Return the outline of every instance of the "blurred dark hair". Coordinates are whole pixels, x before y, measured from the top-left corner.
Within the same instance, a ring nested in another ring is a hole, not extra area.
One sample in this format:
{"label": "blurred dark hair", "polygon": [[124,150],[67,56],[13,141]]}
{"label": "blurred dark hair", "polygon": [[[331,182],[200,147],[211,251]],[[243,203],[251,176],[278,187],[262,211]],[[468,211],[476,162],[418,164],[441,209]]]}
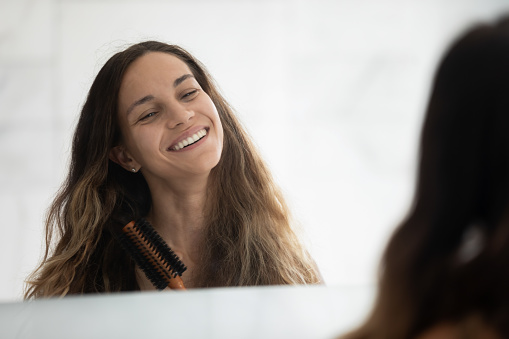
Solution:
{"label": "blurred dark hair", "polygon": [[423,125],[417,186],[412,209],[407,217],[394,233],[383,256],[378,297],[371,316],[361,328],[349,334],[346,338],[410,338],[441,322],[457,323],[473,315],[479,315],[485,324],[505,337],[509,337],[509,273],[507,269],[509,256],[509,18],[504,18],[493,24],[478,24],[454,42],[443,58],[435,76],[431,96]]}

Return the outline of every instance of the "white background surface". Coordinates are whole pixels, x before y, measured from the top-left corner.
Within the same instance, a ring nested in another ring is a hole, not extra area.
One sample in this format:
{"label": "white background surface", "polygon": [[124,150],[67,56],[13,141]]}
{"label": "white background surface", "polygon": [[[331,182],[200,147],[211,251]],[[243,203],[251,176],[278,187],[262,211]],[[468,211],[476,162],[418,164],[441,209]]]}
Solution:
{"label": "white background surface", "polygon": [[451,38],[475,20],[492,17],[509,8],[507,0],[266,0],[170,1],[0,0],[0,213],[2,217],[0,243],[0,301],[21,300],[23,278],[35,267],[42,249],[43,215],[64,176],[70,148],[70,138],[80,109],[92,80],[107,58],[127,44],[147,39],[157,39],[185,47],[207,66],[264,155],[304,231],[306,241],[328,284],[332,286],[372,286],[380,253],[391,231],[404,215],[410,204],[413,186],[418,134],[431,79],[438,59]]}

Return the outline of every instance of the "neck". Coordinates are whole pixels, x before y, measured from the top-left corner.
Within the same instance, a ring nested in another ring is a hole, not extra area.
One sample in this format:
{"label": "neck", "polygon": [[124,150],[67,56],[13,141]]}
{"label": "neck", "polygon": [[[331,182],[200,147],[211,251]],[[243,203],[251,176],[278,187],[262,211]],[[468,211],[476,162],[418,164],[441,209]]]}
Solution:
{"label": "neck", "polygon": [[174,185],[159,182],[153,184],[149,183],[152,199],[152,207],[147,217],[154,227],[168,243],[172,247],[180,248],[186,251],[191,248],[196,248],[196,242],[202,233],[204,225],[204,216],[203,216],[207,190],[207,180],[199,180],[191,182],[187,181]]}

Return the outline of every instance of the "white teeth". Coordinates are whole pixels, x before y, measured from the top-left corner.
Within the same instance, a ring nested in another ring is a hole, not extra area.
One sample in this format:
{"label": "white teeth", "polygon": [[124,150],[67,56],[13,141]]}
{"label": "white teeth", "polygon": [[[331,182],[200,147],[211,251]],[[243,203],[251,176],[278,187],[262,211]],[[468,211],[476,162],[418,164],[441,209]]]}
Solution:
{"label": "white teeth", "polygon": [[173,150],[177,151],[185,147],[194,143],[204,137],[207,133],[206,129],[202,129],[186,139],[182,140],[183,141],[178,142],[178,144],[173,147]]}

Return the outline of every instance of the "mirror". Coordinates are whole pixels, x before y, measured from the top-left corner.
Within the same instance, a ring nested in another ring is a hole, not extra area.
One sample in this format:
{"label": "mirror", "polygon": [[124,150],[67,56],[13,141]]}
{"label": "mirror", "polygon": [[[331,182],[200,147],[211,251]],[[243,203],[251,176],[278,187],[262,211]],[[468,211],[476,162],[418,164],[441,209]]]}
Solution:
{"label": "mirror", "polygon": [[18,1],[10,0],[0,4],[0,100],[2,107],[0,118],[0,210],[3,217],[3,235],[0,239],[0,301],[21,300],[22,281],[35,266],[41,252],[43,215],[64,177],[70,150],[70,140],[80,109],[93,78],[109,56],[132,42],[153,39],[181,45],[202,61],[217,82],[227,100],[231,103],[270,167],[304,233],[305,240],[328,285],[373,285],[379,256],[391,231],[406,213],[412,195],[417,145],[422,115],[435,65],[445,46],[456,33],[474,20],[492,17],[504,9],[501,0],[483,0],[464,2],[377,0],[361,1],[262,1],[180,2],[143,1],[115,2]]}

